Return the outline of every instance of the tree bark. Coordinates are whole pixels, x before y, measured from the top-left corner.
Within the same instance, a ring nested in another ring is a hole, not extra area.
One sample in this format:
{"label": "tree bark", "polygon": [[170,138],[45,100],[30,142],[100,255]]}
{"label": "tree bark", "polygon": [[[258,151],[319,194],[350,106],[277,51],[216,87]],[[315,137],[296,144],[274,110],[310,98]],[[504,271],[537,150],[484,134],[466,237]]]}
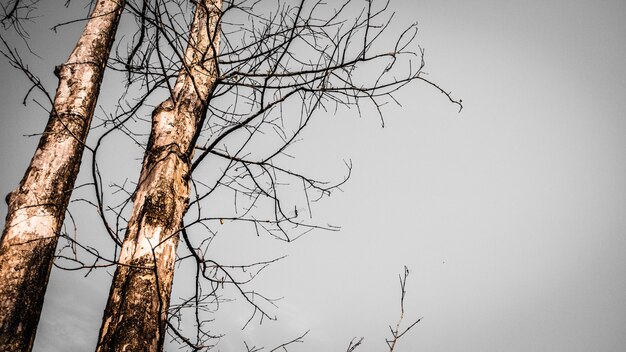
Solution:
{"label": "tree bark", "polygon": [[99,0],[96,4],[88,21],[74,49],[66,62],[55,70],[59,81],[50,118],[29,166],[18,188],[7,196],[8,213],[0,244],[0,351],[30,351],[33,344],[56,247],[67,207],[78,171],[106,64],[123,7],[124,0]]}
{"label": "tree bark", "polygon": [[190,163],[198,133],[206,115],[209,97],[214,89],[218,74],[217,60],[221,6],[221,0],[206,0],[197,2],[183,63],[170,97],[153,110],[151,132],[134,198],[133,209],[121,251],[118,266],[114,275],[100,332],[97,351],[162,351],[174,271],[175,257],[183,216],[189,203],[189,181]]}

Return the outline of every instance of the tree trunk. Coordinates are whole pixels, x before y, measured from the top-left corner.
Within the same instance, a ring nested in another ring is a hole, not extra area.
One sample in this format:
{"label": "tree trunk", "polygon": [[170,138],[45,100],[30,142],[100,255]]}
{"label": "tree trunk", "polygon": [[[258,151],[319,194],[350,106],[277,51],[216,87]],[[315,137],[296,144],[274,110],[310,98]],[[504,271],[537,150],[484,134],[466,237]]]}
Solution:
{"label": "tree trunk", "polygon": [[206,0],[197,3],[183,65],[170,98],[160,104],[152,113],[152,127],[135,196],[133,208],[102,322],[97,351],[162,351],[174,270],[175,256],[182,219],[189,203],[189,170],[197,135],[206,115],[209,96],[214,88],[218,73],[216,58],[219,45],[219,27],[221,0]]}
{"label": "tree trunk", "polygon": [[123,7],[123,0],[99,0],[94,8],[92,14],[67,62],[55,69],[59,82],[50,118],[29,166],[18,188],[7,196],[8,213],[0,244],[0,351],[30,351],[33,344],[60,230],[79,168],[86,138],[94,111],[105,67],[115,35],[116,30]]}

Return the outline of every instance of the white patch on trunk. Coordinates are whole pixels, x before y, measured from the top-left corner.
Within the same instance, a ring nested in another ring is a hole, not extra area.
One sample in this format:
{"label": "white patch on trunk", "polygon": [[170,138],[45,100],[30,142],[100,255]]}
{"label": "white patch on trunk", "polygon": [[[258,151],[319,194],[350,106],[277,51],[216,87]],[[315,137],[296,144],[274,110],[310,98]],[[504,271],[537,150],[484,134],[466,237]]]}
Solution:
{"label": "white patch on trunk", "polygon": [[130,241],[125,241],[120,257],[120,262],[126,264],[130,263],[132,259],[138,259],[147,256],[153,257],[153,251],[160,241],[160,235],[162,231],[162,227],[155,227],[144,225],[141,232],[138,235],[136,242]]}
{"label": "white patch on trunk", "polygon": [[55,235],[54,228],[55,230],[58,220],[53,215],[41,210],[33,212],[33,208],[24,208],[16,210],[7,227],[9,229],[6,233],[7,239],[12,242],[22,243],[34,240],[54,237]]}
{"label": "white patch on trunk", "polygon": [[162,228],[158,227],[144,226],[142,230],[137,239],[137,244],[134,255],[133,254],[133,259],[137,259],[148,255],[152,257],[153,255],[153,250],[156,245],[158,245]]}

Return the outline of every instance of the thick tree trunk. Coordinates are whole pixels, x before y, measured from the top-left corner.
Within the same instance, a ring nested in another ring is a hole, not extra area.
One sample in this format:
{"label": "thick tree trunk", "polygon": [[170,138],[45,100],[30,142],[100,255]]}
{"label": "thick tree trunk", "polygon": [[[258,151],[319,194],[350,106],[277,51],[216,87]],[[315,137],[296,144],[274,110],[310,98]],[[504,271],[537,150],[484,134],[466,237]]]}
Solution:
{"label": "thick tree trunk", "polygon": [[113,279],[100,333],[97,351],[158,351],[162,350],[174,271],[175,255],[183,216],[187,209],[189,198],[189,170],[195,142],[199,129],[205,118],[209,96],[214,88],[217,76],[216,56],[219,45],[219,25],[221,0],[205,0],[197,3],[184,60],[184,66],[180,71],[171,97],[159,105],[153,112],[151,133],[135,195],[133,210],[120,255],[118,266]]}
{"label": "thick tree trunk", "polygon": [[123,7],[123,0],[99,0],[96,5],[77,44],[66,63],[54,70],[60,78],[50,118],[29,166],[18,188],[6,197],[9,209],[0,245],[0,351],[30,351],[33,344],[61,226],[79,168],[84,146],[100,88],[103,74]]}

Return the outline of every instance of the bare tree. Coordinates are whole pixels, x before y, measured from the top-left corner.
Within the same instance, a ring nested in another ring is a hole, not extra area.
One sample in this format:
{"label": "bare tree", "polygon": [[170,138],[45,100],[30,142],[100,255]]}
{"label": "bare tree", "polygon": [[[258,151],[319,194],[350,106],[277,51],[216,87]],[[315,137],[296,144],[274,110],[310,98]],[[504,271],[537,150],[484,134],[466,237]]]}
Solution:
{"label": "bare tree", "polygon": [[172,90],[170,98],[161,103],[152,114],[152,128],[137,189],[134,194],[134,205],[111,288],[98,343],[97,351],[161,351],[164,342],[167,314],[173,278],[179,229],[188,204],[189,192],[190,162],[197,137],[197,132],[203,123],[208,105],[208,101],[217,80],[217,59],[219,43],[219,26],[221,14],[221,0],[205,0],[197,3],[193,20],[189,33],[188,45],[183,57],[184,65]]}
{"label": "bare tree", "polygon": [[[387,16],[388,3],[365,2],[365,6],[349,0],[339,4],[330,12],[321,1],[278,2],[269,11],[264,5],[272,2],[206,0],[195,3],[195,15],[187,25],[184,2],[174,5],[159,1],[127,4],[130,12],[135,13],[139,27],[126,53],[110,63],[114,69],[127,73],[128,88],[139,85],[144,92],[118,106],[118,114],[109,120],[113,127],[136,139],[127,124],[155,92],[164,87],[170,96],[152,111],[152,125],[137,186],[133,189],[124,184],[114,186],[131,196],[116,205],[107,205],[102,192],[103,184],[96,159],[91,167],[96,196],[95,204],[120,258],[111,258],[86,247],[80,247],[107,265],[117,264],[99,337],[98,351],[117,351],[131,345],[133,350],[161,350],[166,334],[192,350],[212,349],[221,336],[205,313],[216,310],[225,299],[220,294],[227,286],[252,307],[248,322],[275,318],[268,310],[274,301],[246,287],[259,272],[280,257],[247,264],[223,264],[208,255],[216,227],[228,223],[247,224],[249,231],[290,242],[314,229],[334,230],[338,228],[313,223],[311,205],[345,183],[352,168],[348,161],[345,177],[335,182],[322,181],[290,166],[290,152],[317,113],[342,113],[353,108],[360,113],[370,109],[383,120],[383,105],[394,100],[393,93],[415,80],[432,86],[453,103],[462,105],[423,75],[423,51],[413,51],[417,26],[410,26],[391,41],[384,35],[391,25],[392,16]],[[192,261],[195,276],[191,296],[170,303],[175,265]],[[63,257],[87,269],[98,265],[77,261],[74,254]],[[190,335],[181,328],[184,319],[190,320],[196,331]],[[234,200],[230,206],[220,201],[225,193]],[[96,151],[110,134],[105,132],[97,143]],[[293,190],[299,190],[300,197],[292,199]],[[68,236],[71,245],[78,244]],[[179,241],[185,245],[177,250]]]}
{"label": "bare tree", "polygon": [[[275,319],[273,300],[250,287],[255,276],[282,257],[271,257],[246,263],[224,262],[214,256],[214,240],[220,230],[229,226],[288,243],[315,229],[335,231],[339,228],[312,220],[316,203],[341,187],[350,175],[352,164],[347,160],[345,173],[333,181],[322,179],[316,169],[295,162],[298,145],[311,121],[321,114],[343,115],[351,110],[363,115],[377,115],[384,126],[383,105],[395,102],[394,93],[413,81],[428,84],[460,108],[462,104],[424,76],[423,51],[414,44],[418,26],[412,25],[390,37],[393,16],[386,2],[348,0],[329,6],[321,1],[204,0],[200,1],[128,0],[123,6],[136,19],[137,31],[124,33],[109,63],[109,69],[125,75],[125,87],[115,108],[106,108],[94,130],[103,131],[92,146],[91,182],[94,198],[73,197],[75,201],[94,206],[111,244],[99,249],[68,233],[60,231],[66,242],[58,249],[56,266],[73,270],[116,266],[98,342],[97,351],[161,350],[167,335],[181,346],[194,351],[213,349],[223,336],[219,324],[214,322],[211,315],[234,296],[249,306],[250,314],[246,323]],[[112,135],[123,133],[145,153],[138,182],[108,183],[98,161]],[[75,179],[68,177],[72,184],[45,199],[40,211],[52,209],[63,216],[60,206],[49,206],[51,199],[68,201]],[[171,297],[175,269],[194,278],[180,297]],[[84,147],[85,134],[65,134],[66,140]],[[280,351],[302,341],[307,332],[274,348]],[[65,166],[74,178],[80,162],[80,154]],[[3,9],[13,16],[29,16],[19,5]],[[49,235],[49,261],[45,270],[47,278],[56,242]],[[398,327],[393,331],[389,349],[402,334]],[[145,123],[151,123],[148,141],[144,143]],[[350,351],[361,345],[363,339],[351,341]],[[91,19],[113,17],[106,11]],[[152,110],[150,122],[141,118]],[[257,348],[244,343],[247,350],[257,352]],[[61,227],[62,218],[54,226]]]}
{"label": "bare tree", "polygon": [[[29,351],[32,347],[59,236],[84,149],[84,144],[94,112],[103,74],[123,7],[123,0],[104,0],[96,3],[89,19],[74,49],[66,62],[55,69],[59,82],[48,123],[29,166],[18,188],[6,197],[9,209],[0,245],[0,351]],[[4,7],[5,14],[2,24],[15,27],[23,35],[20,19],[27,18],[36,2],[14,0]],[[18,54],[3,39],[4,47],[3,54],[14,66],[25,71],[36,88],[42,88],[38,79],[27,71]]]}

